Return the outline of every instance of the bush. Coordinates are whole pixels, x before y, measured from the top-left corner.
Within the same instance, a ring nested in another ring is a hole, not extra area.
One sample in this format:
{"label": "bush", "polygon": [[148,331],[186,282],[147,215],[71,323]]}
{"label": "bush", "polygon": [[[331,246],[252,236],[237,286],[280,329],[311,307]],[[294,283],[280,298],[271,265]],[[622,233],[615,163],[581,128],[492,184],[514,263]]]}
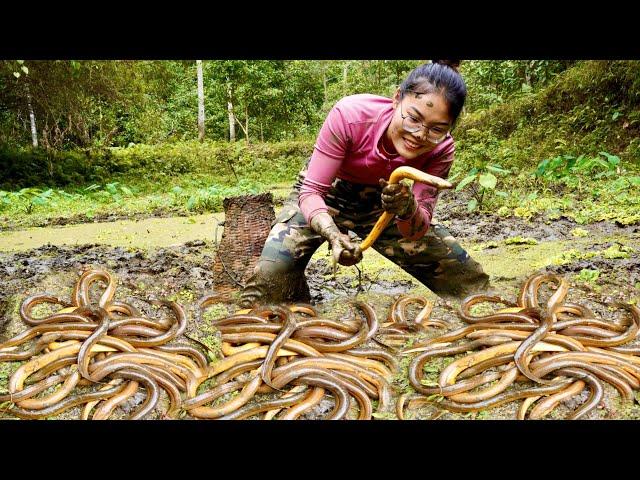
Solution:
{"label": "bush", "polygon": [[263,182],[280,180],[284,178],[293,179],[313,150],[313,140],[296,140],[274,143],[246,144],[243,140],[235,143],[223,142],[188,142],[154,145],[132,145],[126,148],[115,148],[99,151],[82,151],[60,152],[31,149],[16,150],[0,149],[0,190],[11,190],[29,186],[43,186],[62,187],[71,185],[80,186],[96,183],[105,183],[115,176],[141,176],[149,180],[190,173],[207,173],[235,179],[235,175],[252,180],[260,178]]}

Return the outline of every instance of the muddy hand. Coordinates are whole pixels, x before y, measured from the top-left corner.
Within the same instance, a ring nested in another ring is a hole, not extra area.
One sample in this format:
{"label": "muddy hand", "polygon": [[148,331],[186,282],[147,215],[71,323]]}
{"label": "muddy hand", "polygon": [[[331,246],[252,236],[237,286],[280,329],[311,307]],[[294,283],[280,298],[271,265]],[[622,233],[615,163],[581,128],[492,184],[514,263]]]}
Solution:
{"label": "muddy hand", "polygon": [[345,266],[351,266],[356,264],[362,260],[362,252],[358,243],[351,241],[348,235],[344,234],[340,234],[334,238],[331,243],[332,252],[334,263],[338,263]]}
{"label": "muddy hand", "polygon": [[359,244],[352,242],[348,235],[342,233],[335,224],[332,218],[328,213],[322,212],[313,217],[310,223],[310,227],[329,242],[332,252],[334,272],[335,274],[335,267],[337,263],[347,266],[356,265],[362,258],[362,252]]}
{"label": "muddy hand", "polygon": [[385,211],[395,215],[400,218],[409,218],[414,214],[417,208],[417,204],[410,187],[402,183],[398,183],[392,184],[383,179],[379,179],[379,183],[382,188],[381,197],[382,206]]}

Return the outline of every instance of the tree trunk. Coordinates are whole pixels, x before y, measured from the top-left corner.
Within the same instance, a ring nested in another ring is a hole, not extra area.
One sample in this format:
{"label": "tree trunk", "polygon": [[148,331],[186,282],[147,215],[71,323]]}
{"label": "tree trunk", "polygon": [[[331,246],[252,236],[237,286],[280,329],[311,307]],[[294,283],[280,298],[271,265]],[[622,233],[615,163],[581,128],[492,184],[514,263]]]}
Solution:
{"label": "tree trunk", "polygon": [[235,120],[233,112],[232,95],[231,85],[229,83],[227,88],[228,98],[228,107],[229,129],[229,136],[230,142],[235,142]]}
{"label": "tree trunk", "polygon": [[248,145],[249,141],[249,120],[248,107],[249,106],[245,105],[245,126],[244,131],[247,143]]}
{"label": "tree trunk", "polygon": [[197,81],[198,103],[198,127],[199,135],[198,137],[200,142],[204,142],[205,130],[205,116],[204,103],[203,80],[203,74],[202,63],[201,59],[196,61],[197,67]]}
{"label": "tree trunk", "polygon": [[28,82],[26,82],[26,89],[28,108],[29,112],[32,140],[33,147],[36,148],[38,147],[38,140],[37,133],[35,116],[34,111],[32,105],[32,101]]}
{"label": "tree trunk", "polygon": [[245,124],[243,126],[243,122],[237,117],[235,117],[235,119],[243,132],[248,143],[249,138],[248,137],[248,114],[246,106],[245,108],[245,115],[247,116],[245,120]]}

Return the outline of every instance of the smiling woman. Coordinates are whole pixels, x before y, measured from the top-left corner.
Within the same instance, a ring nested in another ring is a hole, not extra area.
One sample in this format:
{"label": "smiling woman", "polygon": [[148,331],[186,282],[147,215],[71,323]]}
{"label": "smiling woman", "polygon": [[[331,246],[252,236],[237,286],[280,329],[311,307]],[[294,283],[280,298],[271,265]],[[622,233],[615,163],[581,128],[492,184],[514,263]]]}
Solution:
{"label": "smiling woman", "polygon": [[366,94],[350,95],[338,101],[325,120],[306,168],[301,171],[288,200],[273,225],[253,274],[241,294],[241,304],[245,307],[269,301],[308,301],[310,296],[303,272],[312,255],[325,240],[329,242],[335,260],[343,265],[354,265],[362,259],[362,250],[349,231],[364,239],[383,212],[392,213],[394,218],[374,243],[373,248],[419,280],[437,294],[460,297],[487,287],[488,277],[481,268],[441,225],[430,224],[438,192],[437,187],[417,182],[411,188],[401,183],[389,184],[390,174],[399,167],[408,166],[441,178],[447,177],[454,158],[454,141],[450,133],[462,109],[466,96],[466,87],[457,69],[459,62],[438,60],[419,66],[410,73],[392,98]]}

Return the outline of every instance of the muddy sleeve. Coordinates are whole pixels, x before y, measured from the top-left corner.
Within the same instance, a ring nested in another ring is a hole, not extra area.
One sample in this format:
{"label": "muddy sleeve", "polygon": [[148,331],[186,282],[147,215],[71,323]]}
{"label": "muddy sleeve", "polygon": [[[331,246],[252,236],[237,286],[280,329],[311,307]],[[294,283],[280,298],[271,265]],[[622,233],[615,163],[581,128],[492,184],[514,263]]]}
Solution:
{"label": "muddy sleeve", "polygon": [[317,213],[328,212],[324,199],[332,184],[348,151],[350,139],[347,123],[344,118],[338,103],[329,113],[319,133],[303,184],[300,190],[299,201],[299,207],[308,223]]}
{"label": "muddy sleeve", "polygon": [[[416,240],[424,236],[428,230],[436,203],[438,194],[438,190],[434,187],[415,181],[412,191],[417,202],[418,207],[414,213],[410,218],[404,220],[400,219],[395,220],[399,230],[403,237],[409,240]],[[448,178],[449,172],[454,159],[454,152],[452,151],[435,160],[423,169],[425,172],[445,179]]]}

